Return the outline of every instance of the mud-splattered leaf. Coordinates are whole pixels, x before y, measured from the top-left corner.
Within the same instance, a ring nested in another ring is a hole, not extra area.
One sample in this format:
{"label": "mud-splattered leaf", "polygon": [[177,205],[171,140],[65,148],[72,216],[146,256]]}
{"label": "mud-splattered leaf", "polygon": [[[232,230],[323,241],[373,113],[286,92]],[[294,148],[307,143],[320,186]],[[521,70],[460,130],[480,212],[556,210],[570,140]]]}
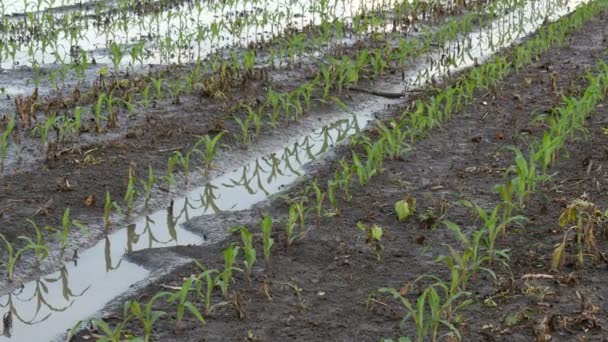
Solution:
{"label": "mud-splattered leaf", "polygon": [[375,240],[380,242],[383,234],[382,228],[376,225],[374,225],[371,229],[371,237]]}
{"label": "mud-splattered leaf", "polygon": [[397,215],[399,221],[403,221],[410,217],[414,212],[415,210],[415,206],[416,200],[411,197],[406,198],[408,199],[397,201],[395,204],[395,211]]}

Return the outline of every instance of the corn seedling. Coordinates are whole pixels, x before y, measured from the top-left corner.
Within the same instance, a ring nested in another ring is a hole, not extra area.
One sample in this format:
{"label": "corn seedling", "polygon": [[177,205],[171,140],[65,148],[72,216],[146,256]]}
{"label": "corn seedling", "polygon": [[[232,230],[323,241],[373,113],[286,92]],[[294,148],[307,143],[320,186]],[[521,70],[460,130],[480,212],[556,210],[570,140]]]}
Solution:
{"label": "corn seedling", "polygon": [[66,338],[66,342],[71,342],[74,337],[80,330],[80,328],[84,322],[81,320],[80,320],[74,324],[68,331],[69,331]]}
{"label": "corn seedling", "polygon": [[[292,203],[289,208],[289,217],[287,223],[285,227],[286,241],[286,248],[289,248],[294,241],[300,238],[305,235],[304,227],[304,223],[302,203]],[[300,234],[293,234],[296,225],[299,219],[301,226]]]}
{"label": "corn seedling", "polygon": [[34,250],[36,261],[39,262],[46,258],[50,253],[50,248],[46,243],[42,234],[39,228],[35,222],[34,222],[29,218],[25,220],[30,223],[33,227],[35,231],[35,241],[27,236],[23,236],[17,237],[27,242],[26,243],[26,247]]}
{"label": "corn seedling", "polygon": [[536,153],[535,159],[541,161],[541,167],[543,175],[547,177],[547,171],[552,162],[556,159],[559,149],[563,146],[564,142],[565,136],[561,135],[553,138],[549,132],[545,132],[542,139],[540,149]]}
{"label": "corn seedling", "polygon": [[578,266],[584,266],[584,256],[586,251],[597,259],[599,255],[594,229],[596,224],[600,223],[603,215],[594,204],[583,198],[572,201],[561,214],[559,218],[559,224],[562,228],[569,224],[574,223],[574,225],[568,228],[565,233],[561,243],[555,247],[552,257],[552,269],[556,270],[564,263],[567,238],[570,231],[575,231],[575,240],[577,248],[577,253],[576,255]]}
{"label": "corn seedling", "polygon": [[147,342],[149,341],[152,334],[152,329],[155,322],[162,317],[166,315],[166,312],[157,310],[153,310],[153,306],[156,301],[162,298],[168,297],[170,294],[166,292],[160,292],[153,296],[145,305],[142,310],[142,305],[136,301],[128,301],[125,305],[133,316],[138,319],[142,327],[144,335],[144,341]]}
{"label": "corn seedling", "polygon": [[388,157],[394,160],[402,158],[405,153],[411,151],[412,147],[405,142],[408,137],[406,130],[402,130],[399,125],[395,121],[391,121],[390,125],[393,127],[390,129],[381,123],[378,123],[378,130],[381,135],[381,138],[383,142],[384,152]]}
{"label": "corn seedling", "polygon": [[115,78],[118,79],[118,69],[123,57],[124,57],[124,54],[119,45],[114,42],[112,42],[110,46],[111,58],[114,68],[114,70]]}
{"label": "corn seedling", "polygon": [[[352,194],[350,189],[352,178],[355,168],[354,166],[348,164],[345,160],[340,160],[340,169],[336,171],[334,181],[344,192],[345,198],[348,203],[352,198]],[[365,177],[365,171],[364,167],[360,166],[363,171]]]}
{"label": "corn seedling", "polygon": [[140,180],[141,183],[144,189],[145,201],[145,207],[147,207],[149,203],[151,196],[152,189],[156,180],[155,177],[152,166],[149,163],[149,167],[148,180],[146,181]]}
{"label": "corn seedling", "polygon": [[152,78],[152,82],[154,86],[156,99],[158,100],[162,100],[163,98],[162,87],[163,79],[161,78],[156,79]]}
{"label": "corn seedling", "polygon": [[179,158],[176,154],[172,154],[167,163],[167,168],[166,175],[162,177],[164,179],[168,186],[172,186],[176,183],[175,174],[175,169],[177,165],[179,162]]}
{"label": "corn seedling", "polygon": [[224,134],[224,132],[220,132],[220,133],[216,135],[212,138],[208,135],[202,136],[197,143],[197,146],[202,145],[205,147],[202,151],[204,162],[204,174],[209,176],[209,172],[212,166],[213,160],[217,152],[218,146],[220,140]]}
{"label": "corn seedling", "polygon": [[69,239],[69,234],[71,230],[75,227],[88,234],[88,230],[78,221],[70,219],[70,208],[66,208],[62,217],[62,224],[60,230],[52,227],[48,227],[46,228],[52,231],[55,231],[60,242],[61,246],[61,252],[63,253],[68,245]]}
{"label": "corn seedling", "polygon": [[230,246],[226,248],[223,252],[224,260],[224,269],[217,277],[216,283],[220,288],[225,300],[229,299],[228,298],[228,289],[230,284],[232,280],[232,275],[234,270],[240,271],[240,269],[234,267],[234,264],[238,255],[240,248],[232,243]]}
{"label": "corn seedling", "polygon": [[130,167],[129,172],[126,193],[125,192],[124,201],[126,202],[127,206],[127,213],[128,215],[131,211],[133,206],[133,202],[135,198],[137,191],[135,187],[135,178],[134,171],[133,173]]}
{"label": "corn seedling", "polygon": [[352,155],[353,161],[353,169],[357,172],[359,183],[362,187],[366,185],[372,177],[382,172],[382,153],[383,145],[381,141],[378,141],[374,143],[368,141],[364,141],[363,145],[366,151],[367,160],[363,164],[357,154],[353,151]]}
{"label": "corn seedling", "polygon": [[230,233],[240,232],[242,244],[241,249],[243,250],[244,258],[245,270],[249,283],[251,280],[251,275],[253,267],[257,260],[256,251],[253,245],[253,234],[244,226],[238,226],[230,229]]}
{"label": "corn seedling", "polygon": [[246,114],[245,120],[241,120],[241,119],[235,116],[234,118],[235,122],[239,125],[239,127],[241,130],[241,141],[243,145],[247,145],[251,142],[250,129],[251,122],[252,122],[255,116],[255,115]]}
{"label": "corn seedling", "polygon": [[[205,315],[209,315],[215,306],[212,303],[211,297],[214,289],[216,285],[216,279],[213,275],[220,272],[212,268],[211,270],[207,270],[198,275],[197,278],[198,280],[196,281],[197,293],[199,297],[204,298],[205,308]],[[203,294],[203,277],[205,281],[205,291]]]}
{"label": "corn seedling", "polygon": [[48,147],[48,137],[51,129],[55,124],[57,120],[57,113],[55,113],[48,117],[47,118],[43,125],[37,125],[32,132],[39,135],[42,145],[42,151],[46,151]]}
{"label": "corn seedling", "polygon": [[174,158],[181,166],[184,171],[186,184],[188,183],[189,176],[190,172],[191,159],[193,154],[199,152],[199,151],[195,146],[183,155],[180,151],[174,151],[172,158]]}
{"label": "corn seedling", "polygon": [[192,315],[196,317],[201,323],[205,323],[205,320],[199,311],[194,304],[188,301],[188,295],[192,286],[194,281],[198,281],[197,278],[190,277],[185,280],[180,289],[172,294],[167,298],[167,302],[172,303],[177,301],[176,324],[176,332],[180,332],[180,327],[185,313],[185,309],[188,309]]}
{"label": "corn seedling", "polygon": [[434,284],[427,287],[414,303],[408,299],[399,291],[393,288],[380,288],[378,292],[388,294],[400,301],[406,312],[401,324],[410,319],[414,322],[418,342],[424,342],[428,336],[433,341],[438,341],[439,328],[442,326],[448,328],[451,334],[460,340],[460,334],[459,330],[452,322],[452,317],[456,312],[469,305],[472,301],[467,299],[463,300],[460,299],[469,295],[465,292],[451,293],[447,285],[443,281],[439,280]]}
{"label": "corn seedling", "polygon": [[[7,271],[7,278],[9,282],[13,281],[15,267],[17,263],[20,259],[23,253],[30,249],[34,249],[36,247],[27,244],[24,248],[17,250],[14,247],[2,233],[0,233],[0,239],[3,240],[6,247],[6,252],[8,259],[6,262],[0,264],[1,267],[3,264]],[[45,250],[48,251],[48,247],[45,247]],[[41,246],[37,248],[42,248]]]}
{"label": "corn seedling", "polygon": [[271,250],[274,244],[274,240],[271,236],[272,228],[272,220],[270,216],[264,213],[263,219],[261,223],[261,228],[263,236],[263,250],[264,256],[266,273],[270,271],[270,262]]}
{"label": "corn seedling", "polygon": [[[316,223],[316,227],[319,228],[320,227],[320,223],[323,205],[324,200],[326,196],[326,192],[323,192],[319,187],[317,181],[317,179],[315,179],[312,184],[313,188],[315,192],[315,203]],[[334,197],[334,201],[335,203],[335,199]]]}
{"label": "corn seedling", "polygon": [[515,205],[513,201],[514,197],[514,189],[512,180],[507,180],[505,184],[495,186],[495,189],[499,194],[501,198],[503,207],[502,212],[502,221],[504,222],[511,218],[513,209]]}
{"label": "corn seedling", "polygon": [[148,108],[150,106],[151,100],[150,93],[151,85],[149,84],[147,84],[145,88],[143,90],[141,94],[142,96],[141,100],[141,104],[144,108]]}
{"label": "corn seedling", "polygon": [[328,179],[327,193],[329,201],[333,209],[336,210],[338,209],[337,202],[337,200],[335,196],[335,191],[339,184],[335,181],[330,179],[329,181]]}
{"label": "corn seedling", "polygon": [[78,107],[75,108],[74,113],[74,117],[72,121],[72,128],[73,134],[77,137],[81,136],[80,135],[82,122],[82,108],[78,106]]}
{"label": "corn seedling", "polygon": [[383,229],[375,224],[370,227],[367,226],[361,222],[357,222],[357,228],[366,234],[366,242],[369,246],[373,248],[373,249],[376,254],[378,261],[381,261],[381,253],[384,248],[382,244]]}
{"label": "corn seedling", "polygon": [[527,219],[523,216],[519,215],[505,218],[500,216],[499,212],[502,206],[498,205],[492,210],[487,212],[476,204],[466,201],[461,202],[466,206],[475,209],[479,218],[481,218],[483,224],[483,228],[487,234],[484,234],[482,238],[482,242],[487,249],[488,263],[492,264],[495,257],[504,263],[508,258],[507,250],[495,250],[495,245],[499,235],[506,233],[506,228],[513,223],[519,223]]}
{"label": "corn seedling", "polygon": [[513,168],[517,175],[517,177],[513,179],[513,184],[516,195],[518,199],[519,207],[523,209],[524,203],[528,196],[535,192],[536,187],[536,183],[539,178],[536,172],[536,166],[535,153],[531,152],[529,160],[528,162],[520,150],[513,148],[516,156],[515,160],[516,164]]}
{"label": "corn seedling", "polygon": [[102,342],[119,342],[123,341],[123,332],[125,324],[130,320],[126,316],[122,321],[117,324],[113,329],[110,325],[101,319],[93,319],[92,322],[99,332],[103,334],[97,341]]}
{"label": "corn seedling", "polygon": [[98,133],[102,133],[103,131],[102,123],[105,119],[103,116],[102,109],[104,102],[105,104],[105,98],[108,96],[104,93],[100,94],[94,107],[94,120],[96,125],[96,129]]}
{"label": "corn seedling", "polygon": [[[450,293],[456,293],[459,289],[465,291],[467,285],[470,279],[480,270],[482,270],[489,274],[492,278],[496,279],[495,273],[490,269],[483,266],[489,260],[489,256],[481,253],[480,247],[481,243],[487,232],[484,230],[473,231],[470,238],[462,232],[459,226],[452,222],[448,221],[443,221],[447,228],[455,233],[457,238],[463,246],[462,253],[451,246],[447,245],[450,255],[447,256],[443,255],[437,258],[437,262],[443,263],[449,268],[451,276]],[[504,262],[508,261],[508,255],[504,253],[499,254],[506,259]]]}

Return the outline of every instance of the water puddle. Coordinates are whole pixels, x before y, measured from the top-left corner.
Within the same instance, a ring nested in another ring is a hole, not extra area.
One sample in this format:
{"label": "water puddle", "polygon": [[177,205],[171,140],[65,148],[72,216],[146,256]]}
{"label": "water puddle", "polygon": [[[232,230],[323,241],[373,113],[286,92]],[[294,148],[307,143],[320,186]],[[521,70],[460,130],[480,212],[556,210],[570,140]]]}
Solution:
{"label": "water puddle", "polygon": [[[388,104],[399,101],[384,99],[367,106],[353,115],[345,112],[338,113],[333,123],[322,127],[310,134],[292,141],[284,148],[250,162],[238,169],[223,175],[175,200],[172,210],[161,210],[136,220],[123,229],[114,231],[91,248],[81,253],[75,263],[66,264],[57,272],[27,283],[22,288],[0,297],[0,307],[13,312],[14,322],[12,336],[0,336],[0,340],[37,341],[53,339],[64,333],[78,321],[93,315],[112,299],[128,291],[131,286],[145,280],[150,274],[149,270],[123,259],[125,251],[135,251],[153,247],[159,247],[206,243],[205,238],[183,228],[183,224],[191,218],[212,214],[216,211],[232,211],[248,209],[252,206],[283,190],[304,174],[304,166],[328,151],[341,141],[354,134]],[[497,19],[492,25],[492,32],[480,30],[462,38],[461,42],[467,42],[471,49],[458,49],[451,45],[437,56],[451,54],[455,62],[444,67],[436,66],[416,69],[408,80],[408,87],[413,88],[434,76],[439,77],[470,66],[488,57],[500,48],[512,44],[538,27],[547,17],[554,20],[572,11],[581,1],[568,3],[570,7],[557,6],[555,2],[532,1],[519,10]],[[404,84],[400,81],[396,83],[402,89]]]}

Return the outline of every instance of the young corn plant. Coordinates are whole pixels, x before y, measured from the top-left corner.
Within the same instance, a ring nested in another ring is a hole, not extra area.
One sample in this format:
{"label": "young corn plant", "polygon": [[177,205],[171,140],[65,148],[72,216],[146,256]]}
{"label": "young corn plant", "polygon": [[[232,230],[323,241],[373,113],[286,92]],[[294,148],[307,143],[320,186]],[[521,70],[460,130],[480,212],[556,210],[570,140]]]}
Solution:
{"label": "young corn plant", "polygon": [[255,117],[255,115],[248,114],[247,116],[246,114],[245,120],[241,120],[241,119],[235,116],[234,119],[235,121],[239,126],[241,130],[241,141],[243,145],[248,145],[251,141],[250,127],[252,122]]}
{"label": "young corn plant", "polygon": [[149,164],[149,168],[148,179],[147,181],[140,180],[140,182],[144,188],[145,202],[144,206],[147,208],[150,200],[151,198],[152,189],[156,181],[153,169],[151,165],[152,164]]}
{"label": "young corn plant", "polygon": [[384,152],[389,158],[394,160],[403,158],[404,154],[412,150],[412,147],[406,141],[408,137],[406,130],[402,130],[399,124],[394,121],[390,122],[391,129],[390,129],[381,123],[378,123],[378,130],[381,136],[381,140],[383,141]]}
{"label": "young corn plant", "polygon": [[195,305],[188,300],[188,296],[194,282],[199,281],[198,278],[188,277],[184,282],[180,288],[180,289],[170,294],[167,298],[167,302],[172,303],[177,302],[176,321],[176,333],[180,333],[181,323],[185,314],[185,310],[188,309],[189,312],[202,323],[204,324],[205,320]]}
{"label": "young corn plant", "polygon": [[263,238],[263,250],[264,256],[266,273],[270,271],[270,263],[271,251],[274,244],[274,240],[271,236],[272,230],[272,219],[268,214],[264,214],[263,219],[261,223],[261,227]]}
{"label": "young corn plant", "polygon": [[113,329],[110,325],[101,319],[93,319],[92,322],[99,332],[103,334],[101,338],[97,341],[110,342],[119,342],[123,341],[124,329],[125,324],[130,320],[130,317],[128,318],[125,317],[122,321],[117,324]]}
{"label": "young corn plant", "polygon": [[495,189],[501,197],[502,203],[501,201],[502,209],[502,222],[508,221],[510,217],[511,218],[514,207],[515,209],[514,198],[514,188],[512,180],[507,180],[505,184],[497,185]]}
{"label": "young corn plant", "polygon": [[337,204],[336,191],[337,186],[338,188],[338,183],[334,180],[329,179],[331,180],[328,180],[327,191],[327,196],[330,204],[333,210],[336,211],[339,209]]}
{"label": "young corn plant", "polygon": [[382,145],[383,145],[380,141],[375,143],[371,143],[365,142],[364,144],[367,154],[367,158],[364,165],[361,161],[357,154],[353,151],[352,155],[353,161],[353,166],[358,176],[359,184],[364,187],[369,181],[373,177],[377,174],[380,174],[382,171]]}
{"label": "young corn plant", "polygon": [[[323,203],[326,197],[327,193],[322,191],[318,185],[317,179],[315,179],[312,184],[313,188],[315,192],[315,199],[316,227],[320,229],[321,218],[323,206]],[[335,203],[335,198],[334,201]]]}
{"label": "young corn plant", "polygon": [[103,111],[102,113],[104,103],[106,103],[106,97],[107,97],[106,93],[101,93],[97,99],[97,101],[93,109],[94,115],[94,119],[97,133],[103,133],[103,129],[102,122],[107,119],[103,116]]}
{"label": "young corn plant", "polygon": [[504,235],[508,226],[514,223],[521,223],[527,219],[523,216],[519,215],[505,218],[499,215],[501,207],[500,204],[494,207],[493,211],[487,211],[472,202],[466,201],[461,202],[467,207],[474,208],[478,216],[482,221],[485,233],[482,238],[482,242],[487,250],[488,263],[492,264],[493,260],[497,259],[507,266],[506,261],[509,259],[508,254],[508,250],[495,250],[496,241],[500,235]]}
{"label": "young corn plant", "polygon": [[[482,266],[489,261],[489,256],[481,251],[482,240],[486,237],[487,233],[484,229],[472,232],[471,238],[463,233],[458,225],[449,221],[443,221],[447,228],[455,233],[457,238],[463,246],[462,253],[450,245],[446,245],[451,255],[443,255],[437,258],[436,261],[445,264],[450,271],[451,277],[450,289],[451,293],[455,293],[459,290],[465,291],[470,279],[474,276],[481,270],[489,274],[492,278],[497,279],[495,274],[491,269]],[[493,254],[505,258],[504,262],[509,261],[507,252],[499,254],[495,253]]]}
{"label": "young corn plant", "polygon": [[357,223],[357,228],[366,234],[366,243],[371,247],[372,247],[377,256],[377,260],[381,262],[381,253],[384,248],[382,244],[383,229],[379,226],[375,224],[370,227],[360,222]]}
{"label": "young corn plant", "polygon": [[50,131],[53,127],[57,121],[57,113],[53,113],[55,114],[50,115],[42,125],[38,125],[34,128],[33,133],[38,134],[40,138],[42,145],[42,151],[47,151],[48,145],[48,138]]}
{"label": "young corn plant", "polygon": [[253,234],[244,226],[238,226],[230,229],[230,233],[240,232],[242,244],[241,248],[243,251],[244,256],[245,272],[248,279],[249,283],[251,283],[251,276],[253,267],[256,263],[257,259],[256,251],[253,245]]}
{"label": "young corn plant", "polygon": [[6,252],[8,260],[0,265],[5,267],[7,271],[7,278],[9,282],[13,282],[14,276],[15,266],[20,259],[22,254],[29,250],[34,250],[36,256],[41,255],[48,255],[49,251],[49,247],[45,244],[39,244],[34,242],[30,239],[23,236],[21,236],[18,238],[24,240],[29,243],[22,248],[17,251],[4,235],[0,232],[0,239],[3,240],[6,247]]}
{"label": "young corn plant", "polygon": [[39,228],[35,222],[28,218],[25,220],[30,223],[33,227],[35,231],[35,241],[29,237],[23,236],[18,237],[26,241],[26,246],[31,246],[29,247],[35,251],[36,262],[40,262],[47,257],[50,253],[50,248],[47,244]]}
{"label": "young corn plant", "polygon": [[402,292],[393,288],[380,288],[377,292],[389,294],[394,298],[399,300],[405,309],[406,313],[402,320],[402,324],[406,321],[410,319],[414,322],[418,342],[424,342],[429,336],[431,341],[439,341],[439,330],[442,326],[446,328],[450,331],[450,335],[460,340],[460,334],[459,330],[452,322],[452,317],[460,310],[472,303],[471,299],[460,299],[470,296],[465,292],[459,292],[453,295],[450,291],[449,286],[440,279],[434,284],[427,287],[414,303],[407,299]]}
{"label": "young corn plant", "polygon": [[118,78],[118,69],[124,56],[124,53],[120,47],[116,42],[112,42],[110,46],[111,58],[114,68],[114,74],[116,81]]}
{"label": "young corn plant", "polygon": [[240,271],[240,269],[234,267],[234,264],[238,255],[240,248],[236,244],[232,244],[223,251],[224,261],[224,270],[217,276],[216,283],[220,287],[223,296],[226,301],[228,298],[228,291],[230,284],[232,280],[232,275],[234,270]]}
{"label": "young corn plant", "polygon": [[370,60],[371,64],[373,68],[373,78],[376,78],[384,73],[384,69],[388,66],[388,63],[386,57],[386,53],[382,53],[384,52],[377,50],[371,55]]}
{"label": "young corn plant", "polygon": [[212,164],[218,149],[220,139],[224,136],[224,132],[220,132],[220,133],[216,135],[212,138],[208,135],[202,136],[197,143],[197,145],[203,145],[204,147],[201,152],[203,156],[204,162],[204,175],[208,176],[210,171],[212,167]]}
{"label": "young corn plant", "polygon": [[[289,217],[287,223],[285,227],[286,241],[286,248],[289,248],[293,242],[305,235],[304,227],[303,204],[299,202],[295,202],[290,205],[289,210]],[[299,233],[294,235],[294,229],[298,222],[300,221],[301,228]]]}
{"label": "young corn plant", "polygon": [[[205,315],[208,316],[211,312],[215,306],[212,303],[212,297],[213,291],[216,285],[216,277],[213,276],[220,272],[214,269],[209,269],[211,270],[206,270],[197,276],[196,287],[198,297],[203,298],[205,305]],[[205,290],[203,294],[203,285],[205,286]],[[202,279],[206,280],[204,285]],[[198,266],[202,268],[201,264]]]}
{"label": "young corn plant", "polygon": [[155,91],[155,96],[157,101],[158,100],[159,101],[163,99],[162,85],[164,80],[161,78],[157,78],[159,79],[152,78],[152,83],[154,87]]}
{"label": "young corn plant", "polygon": [[170,294],[167,292],[160,292],[155,295],[142,307],[141,303],[134,301],[127,301],[125,305],[133,317],[137,318],[141,324],[144,335],[144,341],[149,342],[152,335],[152,330],[154,323],[162,317],[166,315],[166,312],[157,310],[153,310],[153,304],[160,299],[168,297]]}
{"label": "young corn plant", "polygon": [[513,184],[516,195],[518,199],[519,208],[524,208],[524,203],[528,196],[535,192],[536,188],[537,182],[541,177],[538,176],[536,170],[536,155],[532,150],[530,153],[529,160],[527,160],[519,149],[514,148],[516,165],[513,168],[517,176],[513,180]]}
{"label": "young corn plant", "polygon": [[249,79],[253,79],[254,77],[254,68],[256,59],[255,50],[251,49],[244,53],[243,58],[243,67],[245,75],[245,78]]}
{"label": "young corn plant", "polygon": [[64,252],[69,242],[69,233],[74,227],[78,228],[85,233],[88,234],[88,231],[79,221],[70,219],[70,208],[66,208],[62,217],[62,221],[61,229],[51,228],[53,227],[48,227],[49,230],[55,231],[60,242],[61,246],[61,252]]}
{"label": "young corn plant", "polygon": [[129,177],[128,179],[126,192],[124,198],[125,203],[126,201],[127,207],[127,215],[130,214],[133,207],[133,203],[136,195],[137,194],[137,190],[135,187],[135,176],[133,171],[132,173],[130,168],[129,173]]}
{"label": "young corn plant", "polygon": [[167,168],[166,175],[162,177],[169,187],[176,184],[175,173],[176,166],[177,166],[179,162],[179,158],[176,154],[172,154],[167,163]]}
{"label": "young corn plant", "polygon": [[189,176],[190,172],[190,167],[193,153],[194,154],[200,152],[195,146],[187,152],[183,154],[179,151],[174,151],[173,153],[173,157],[171,158],[175,158],[184,171],[186,184],[188,183]]}
{"label": "young corn plant", "polygon": [[576,256],[577,264],[581,268],[584,264],[584,258],[585,254],[592,255],[596,260],[601,256],[597,246],[597,242],[595,236],[595,226],[602,221],[602,214],[593,203],[584,198],[573,200],[564,210],[559,217],[559,224],[562,228],[573,223],[575,224],[567,229],[561,242],[554,249],[552,257],[552,269],[556,270],[564,264],[566,257],[566,245],[568,236],[571,231],[574,231],[577,250]]}
{"label": "young corn plant", "polygon": [[549,167],[557,157],[558,152],[563,145],[565,141],[565,136],[563,135],[552,137],[551,132],[544,132],[543,138],[540,142],[540,149],[536,152],[535,159],[540,161],[543,176],[548,177],[548,173],[547,172]]}
{"label": "young corn plant", "polygon": [[345,198],[348,203],[352,199],[352,195],[350,187],[351,187],[351,183],[355,168],[354,166],[349,164],[343,159],[340,162],[340,169],[336,171],[334,180],[333,181],[340,189],[344,191]]}

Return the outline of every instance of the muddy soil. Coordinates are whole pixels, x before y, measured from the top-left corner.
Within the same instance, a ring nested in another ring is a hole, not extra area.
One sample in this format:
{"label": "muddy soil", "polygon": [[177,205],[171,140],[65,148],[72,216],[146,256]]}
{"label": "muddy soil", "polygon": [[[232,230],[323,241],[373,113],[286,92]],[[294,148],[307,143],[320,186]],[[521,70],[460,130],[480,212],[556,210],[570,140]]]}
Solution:
{"label": "muddy soil", "polygon": [[[340,214],[322,218],[320,227],[316,227],[313,217],[308,217],[309,234],[287,249],[280,219],[285,217],[287,206],[283,199],[276,199],[243,214],[243,219],[230,220],[230,224],[244,224],[257,233],[261,212],[269,212],[275,219],[276,244],[270,263],[270,272],[265,274],[260,256],[250,286],[242,274],[237,273],[226,303],[214,309],[203,325],[187,314],[179,332],[175,328],[175,305],[157,304],[157,308],[169,313],[154,325],[154,340],[211,341],[282,341],[295,340],[318,341],[372,341],[404,335],[415,336],[412,323],[398,324],[405,313],[393,299],[374,293],[378,288],[387,286],[401,289],[420,275],[429,273],[445,275],[445,270],[433,261],[438,255],[447,253],[444,244],[456,244],[453,234],[441,225],[428,228],[439,219],[449,219],[468,231],[474,224],[474,213],[454,203],[462,199],[471,200],[487,209],[499,202],[492,187],[504,181],[504,170],[513,164],[513,154],[507,147],[514,144],[524,150],[532,137],[538,137],[547,126],[534,118],[560,103],[561,95],[578,94],[585,86],[584,72],[596,64],[598,59],[607,60],[608,18],[604,12],[570,37],[568,46],[552,48],[531,65],[509,76],[494,89],[477,93],[473,103],[425,140],[415,143],[415,149],[401,160],[384,161],[384,171],[365,187],[356,189],[350,203],[339,197]],[[510,270],[495,267],[500,279],[496,283],[483,273],[476,276],[469,289],[476,295],[474,303],[463,314],[460,329],[464,341],[530,341],[535,339],[537,327],[545,318],[548,333],[557,341],[589,340],[598,341],[608,339],[606,306],[608,271],[606,262],[588,260],[579,270],[570,262],[558,272],[550,272],[552,247],[562,240],[563,232],[558,229],[558,216],[569,202],[584,195],[601,208],[608,206],[604,193],[607,187],[608,139],[601,128],[608,123],[608,103],[603,103],[588,121],[590,136],[569,142],[568,151],[550,171],[554,176],[542,186],[523,212],[529,221],[522,226],[511,230],[496,248],[510,248]],[[149,267],[164,254],[193,258],[206,267],[222,268],[221,250],[239,238],[235,236],[212,246],[190,246],[141,251],[129,256]],[[201,272],[197,265],[191,264],[179,268],[131,297],[143,303],[168,286],[180,286],[185,277]],[[393,204],[406,196],[412,196],[418,200],[417,214],[447,211],[443,217],[419,217],[400,224],[394,215]],[[355,225],[359,222],[377,224],[385,229],[386,238],[380,262]],[[331,177],[340,157],[350,155],[350,148],[342,148],[331,158],[313,168],[310,175],[324,184]],[[121,314],[122,301],[108,305],[106,321],[114,323]],[[195,218],[188,227],[202,232],[209,227]],[[605,235],[598,235],[598,248],[605,254],[608,247]],[[287,194],[294,197],[305,193],[303,186],[297,186]],[[548,279],[523,279],[530,274],[546,274]],[[84,330],[76,340],[86,340],[92,332]],[[137,334],[142,332],[136,323],[127,327]],[[420,292],[421,288],[411,288],[411,300]],[[225,301],[217,293],[212,303]],[[261,253],[261,239],[256,237],[256,246]]]}

